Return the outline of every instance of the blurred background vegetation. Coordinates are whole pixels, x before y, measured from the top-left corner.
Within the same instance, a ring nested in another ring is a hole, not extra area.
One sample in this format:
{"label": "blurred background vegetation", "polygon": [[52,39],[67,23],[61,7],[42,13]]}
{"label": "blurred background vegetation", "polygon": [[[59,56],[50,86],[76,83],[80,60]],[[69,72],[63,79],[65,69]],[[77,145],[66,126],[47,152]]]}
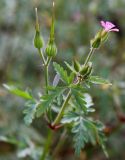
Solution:
{"label": "blurred background vegetation", "polygon": [[[0,0],[0,84],[0,160],[16,160],[21,158],[25,160],[38,160],[38,157],[42,150],[44,138],[46,135],[47,128],[44,122],[41,118],[35,120],[31,126],[27,126],[24,124],[22,111],[24,107],[24,100],[9,94],[2,86],[3,83],[9,83],[25,89],[32,89],[35,96],[37,92],[42,92],[41,86],[44,85],[44,79],[42,65],[36,50],[33,45],[35,18],[34,8],[38,7],[41,29],[45,42],[48,40],[50,26],[51,24],[51,18],[52,0]],[[106,126],[105,131],[108,137],[107,148],[111,160],[124,160],[125,158],[125,108],[125,0],[65,0],[56,0],[56,7],[55,11],[56,17],[56,40],[58,48],[58,56],[53,60],[63,63],[64,59],[70,62],[74,57],[83,62],[88,53],[90,40],[100,28],[100,20],[108,20],[116,24],[120,31],[120,32],[116,34],[112,33],[108,41],[95,53],[93,58],[94,64],[94,73],[110,80],[113,84],[113,86],[109,88],[107,86],[95,87],[91,88],[89,91],[93,97],[93,100],[95,104],[96,114],[94,115],[95,119],[100,119]],[[57,160],[76,160],[73,154],[73,150],[71,137],[63,136],[63,144],[57,156]],[[88,145],[83,151],[80,156],[79,160],[105,160],[106,158],[99,147],[93,147]],[[50,66],[50,79],[53,80],[54,74],[53,68]],[[60,133],[56,133],[55,137],[58,141]]]}

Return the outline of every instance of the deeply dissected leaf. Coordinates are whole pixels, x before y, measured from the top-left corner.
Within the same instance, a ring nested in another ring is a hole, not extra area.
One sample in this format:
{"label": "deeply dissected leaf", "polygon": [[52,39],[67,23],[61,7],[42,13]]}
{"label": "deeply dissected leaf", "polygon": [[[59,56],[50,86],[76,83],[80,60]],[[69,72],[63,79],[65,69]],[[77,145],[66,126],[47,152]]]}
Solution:
{"label": "deeply dissected leaf", "polygon": [[40,102],[39,106],[37,110],[37,116],[39,117],[40,116],[50,108],[55,98],[59,96],[65,89],[66,88],[60,87],[54,87],[56,88],[51,88],[51,89],[50,93],[42,96]]}
{"label": "deeply dissected leaf", "polygon": [[94,145],[96,144],[96,140],[98,143],[99,139],[98,133],[98,129],[94,124],[94,123],[87,119],[85,120],[84,118],[84,124],[88,130],[88,134],[90,142]]}
{"label": "deeply dissected leaf", "polygon": [[[102,133],[102,126],[98,121],[99,127],[97,124],[96,126],[96,122],[88,119],[85,119],[83,116],[82,118],[79,114],[79,118],[75,121],[74,122],[72,130],[72,132],[74,135],[74,143],[75,153],[78,157],[81,151],[81,149],[83,149],[86,143],[90,142],[91,143],[94,145],[99,144],[103,148],[104,152],[106,155],[106,156],[108,155],[106,151],[104,143],[105,139],[105,135],[103,134]],[[100,126],[101,125],[101,128]]]}
{"label": "deeply dissected leaf", "polygon": [[83,94],[84,93],[82,93],[77,89],[73,89],[72,87],[72,93],[75,99],[76,103],[76,104],[79,108],[81,111],[86,111],[87,107],[86,106],[87,102],[86,104],[85,98]]}
{"label": "deeply dissected leaf", "polygon": [[39,104],[32,101],[28,101],[30,102],[26,103],[25,107],[26,107],[24,111],[23,112],[25,115],[24,120],[27,125],[30,125],[35,117],[36,111],[37,108]]}
{"label": "deeply dissected leaf", "polygon": [[66,70],[64,70],[64,68],[55,62],[53,64],[55,69],[57,73],[58,74],[59,74],[61,80],[66,83],[69,84],[69,77]]}
{"label": "deeply dissected leaf", "polygon": [[77,113],[73,112],[69,111],[71,112],[66,113],[61,121],[61,123],[66,124],[64,123],[69,123],[77,121],[79,119],[79,115]]}
{"label": "deeply dissected leaf", "polygon": [[86,105],[87,108],[91,107],[92,106],[93,106],[92,98],[91,97],[88,93],[84,93],[85,100],[87,104]]}
{"label": "deeply dissected leaf", "polygon": [[75,134],[74,139],[74,143],[75,153],[78,157],[79,156],[82,148],[84,148],[86,142],[87,144],[88,140],[88,136],[86,132],[86,128],[84,127],[84,123],[82,118],[80,118],[79,122],[75,124],[72,130],[72,132]]}
{"label": "deeply dissected leaf", "polygon": [[106,140],[105,135],[102,133],[98,134],[100,135],[99,138],[99,143],[106,157],[109,158],[108,152],[107,152],[105,144],[104,144]]}
{"label": "deeply dissected leaf", "polygon": [[33,98],[27,91],[23,91],[19,89],[14,86],[10,86],[6,84],[3,84],[4,87],[13,94],[14,94],[25,99],[33,99]]}
{"label": "deeply dissected leaf", "polygon": [[109,81],[97,76],[90,76],[89,78],[89,82],[93,83],[94,84],[101,84],[112,85]]}

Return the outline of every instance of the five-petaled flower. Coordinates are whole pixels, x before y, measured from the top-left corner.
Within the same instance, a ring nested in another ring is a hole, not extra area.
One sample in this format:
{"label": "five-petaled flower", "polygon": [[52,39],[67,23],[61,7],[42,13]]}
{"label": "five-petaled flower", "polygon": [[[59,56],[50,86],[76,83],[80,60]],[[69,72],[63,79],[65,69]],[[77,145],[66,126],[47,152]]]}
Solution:
{"label": "five-petaled flower", "polygon": [[116,26],[112,23],[108,21],[104,22],[105,21],[101,21],[101,24],[105,31],[108,32],[114,31],[115,32],[119,32],[119,29],[114,27]]}

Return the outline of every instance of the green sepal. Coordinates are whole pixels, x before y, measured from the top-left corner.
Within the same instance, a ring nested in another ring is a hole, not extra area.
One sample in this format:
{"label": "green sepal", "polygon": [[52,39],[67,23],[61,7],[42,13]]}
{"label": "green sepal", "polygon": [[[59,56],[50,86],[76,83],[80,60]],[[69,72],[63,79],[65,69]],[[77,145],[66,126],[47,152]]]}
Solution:
{"label": "green sepal", "polygon": [[107,40],[109,35],[108,32],[107,32],[103,30],[101,34],[101,42],[103,43]]}
{"label": "green sepal", "polygon": [[101,38],[99,37],[97,37],[91,40],[91,44],[92,48],[96,48],[96,49],[100,47],[101,43]]}
{"label": "green sepal", "polygon": [[81,68],[81,66],[77,60],[74,60],[73,63],[74,69],[77,71],[75,72],[79,72]]}
{"label": "green sepal", "polygon": [[99,31],[91,41],[91,47],[96,49],[100,47],[101,43],[101,37],[102,39],[101,35],[102,31]]}

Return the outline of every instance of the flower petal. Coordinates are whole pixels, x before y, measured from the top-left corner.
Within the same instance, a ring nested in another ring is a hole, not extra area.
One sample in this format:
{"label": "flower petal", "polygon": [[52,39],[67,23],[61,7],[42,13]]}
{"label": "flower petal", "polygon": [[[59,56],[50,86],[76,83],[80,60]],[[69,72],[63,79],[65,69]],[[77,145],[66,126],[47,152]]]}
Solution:
{"label": "flower petal", "polygon": [[110,29],[109,32],[111,31],[118,32],[119,32],[119,29],[115,28],[114,29]]}
{"label": "flower petal", "polygon": [[108,21],[106,21],[106,29],[109,30],[114,27],[116,26],[112,23]]}
{"label": "flower petal", "polygon": [[104,27],[105,28],[106,27],[106,23],[104,21],[100,21],[100,22],[103,28]]}

